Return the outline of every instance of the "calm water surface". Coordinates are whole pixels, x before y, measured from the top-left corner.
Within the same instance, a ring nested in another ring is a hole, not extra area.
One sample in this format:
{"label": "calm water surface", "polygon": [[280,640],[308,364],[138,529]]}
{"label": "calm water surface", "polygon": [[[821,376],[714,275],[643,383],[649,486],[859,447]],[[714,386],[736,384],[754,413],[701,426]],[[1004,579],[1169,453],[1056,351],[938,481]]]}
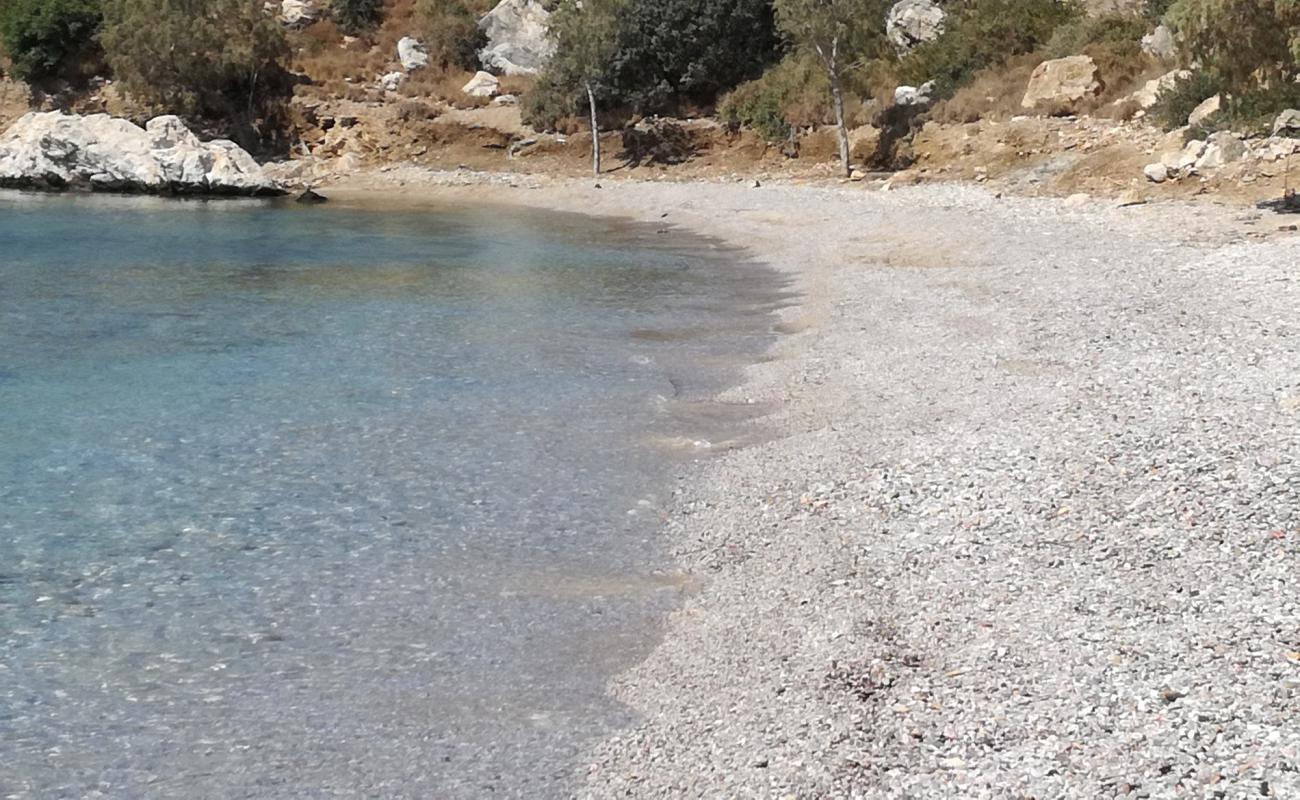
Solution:
{"label": "calm water surface", "polygon": [[0,194],[0,797],[245,798],[563,796],[591,742],[634,719],[603,692],[609,677],[648,652],[658,620],[679,598],[655,526],[683,457],[660,443],[730,435],[719,415],[682,412],[737,379],[737,367],[764,352],[783,293],[774,275],[702,240],[583,217],[483,208],[410,211]]}

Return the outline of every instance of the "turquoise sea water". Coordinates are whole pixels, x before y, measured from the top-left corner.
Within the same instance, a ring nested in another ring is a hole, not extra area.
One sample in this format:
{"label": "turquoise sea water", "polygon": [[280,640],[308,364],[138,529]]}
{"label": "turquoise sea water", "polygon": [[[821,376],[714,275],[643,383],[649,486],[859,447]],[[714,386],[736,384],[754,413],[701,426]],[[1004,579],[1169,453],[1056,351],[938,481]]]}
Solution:
{"label": "turquoise sea water", "polygon": [[605,682],[652,647],[656,624],[678,599],[655,529],[682,457],[656,442],[728,435],[718,415],[681,412],[737,379],[737,367],[765,351],[783,293],[775,276],[702,239],[581,217],[486,208],[385,209],[0,194],[0,797],[245,798],[564,796],[585,746],[633,718],[604,694]]}

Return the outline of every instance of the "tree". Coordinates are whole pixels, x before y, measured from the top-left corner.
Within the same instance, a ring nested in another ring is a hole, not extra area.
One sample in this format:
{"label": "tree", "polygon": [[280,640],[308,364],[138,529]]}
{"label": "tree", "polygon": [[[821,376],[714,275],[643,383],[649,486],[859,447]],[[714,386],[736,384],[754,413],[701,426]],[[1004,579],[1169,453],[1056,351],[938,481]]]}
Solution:
{"label": "tree", "polygon": [[94,48],[101,15],[98,0],[0,0],[0,36],[17,77],[26,81],[40,80],[57,76],[74,57]]}
{"label": "tree", "polygon": [[770,0],[626,0],[619,11],[615,33],[617,43],[609,76],[614,95],[640,113],[668,112],[679,99],[704,104],[712,103],[717,95],[759,75],[780,57],[779,41]]}
{"label": "tree", "polygon": [[601,155],[597,99],[607,91],[616,44],[614,34],[623,0],[563,0],[550,18],[550,33],[557,48],[544,78],[552,89],[570,92],[579,91],[585,96],[589,117],[592,140],[592,158],[593,176],[598,179],[601,171]]}
{"label": "tree", "polygon": [[446,67],[475,69],[478,50],[486,44],[486,37],[478,26],[479,12],[483,3],[479,0],[417,0],[415,7],[420,36],[434,64]]}
{"label": "tree", "polygon": [[1294,80],[1300,71],[1300,0],[1175,0],[1166,17],[1171,26],[1177,30],[1185,49],[1228,88],[1235,91],[1245,91],[1261,85],[1278,84]]}
{"label": "tree", "polygon": [[262,8],[262,0],[105,0],[102,42],[109,65],[131,95],[168,111],[202,119],[222,121],[234,127],[236,136],[248,145],[260,143],[282,123],[281,115],[291,88],[284,67],[290,55],[281,28]]}
{"label": "tree", "polygon": [[774,0],[778,28],[793,46],[810,52],[818,59],[827,74],[838,135],[840,163],[845,176],[851,175],[850,151],[844,106],[844,77],[850,66],[883,47],[883,11],[875,0]]}
{"label": "tree", "polygon": [[330,7],[334,18],[340,29],[349,35],[356,35],[373,28],[379,19],[381,10],[381,0],[332,0]]}

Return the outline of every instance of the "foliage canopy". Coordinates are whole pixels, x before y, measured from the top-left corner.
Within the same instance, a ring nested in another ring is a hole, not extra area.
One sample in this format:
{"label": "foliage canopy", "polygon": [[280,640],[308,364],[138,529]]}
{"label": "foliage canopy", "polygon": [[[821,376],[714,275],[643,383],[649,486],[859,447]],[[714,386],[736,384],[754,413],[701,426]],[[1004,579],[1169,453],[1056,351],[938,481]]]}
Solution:
{"label": "foliage canopy", "polygon": [[0,4],[0,38],[12,64],[15,75],[24,81],[40,80],[57,76],[70,59],[94,47],[101,16],[98,0],[3,0]]}

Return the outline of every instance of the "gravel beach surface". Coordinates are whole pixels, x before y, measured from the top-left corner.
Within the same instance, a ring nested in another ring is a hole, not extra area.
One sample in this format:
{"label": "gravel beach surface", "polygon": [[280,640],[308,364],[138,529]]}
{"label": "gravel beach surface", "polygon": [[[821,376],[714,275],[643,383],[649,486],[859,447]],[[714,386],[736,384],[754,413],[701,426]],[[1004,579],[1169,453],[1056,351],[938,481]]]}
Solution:
{"label": "gravel beach surface", "polygon": [[764,442],[711,455],[681,475],[666,527],[677,557],[703,588],[667,621],[659,649],[611,688],[645,720],[592,750],[581,794],[588,797],[911,797],[915,798],[1300,797],[1300,237],[1279,231],[1286,218],[1206,204],[1124,207],[1102,201],[1001,198],[979,188],[945,184],[884,193],[847,188],[607,182],[600,192],[573,184],[499,191],[492,199],[652,219],[716,236],[791,274],[805,300],[787,312],[783,345],[719,403],[770,404],[755,433]]}

